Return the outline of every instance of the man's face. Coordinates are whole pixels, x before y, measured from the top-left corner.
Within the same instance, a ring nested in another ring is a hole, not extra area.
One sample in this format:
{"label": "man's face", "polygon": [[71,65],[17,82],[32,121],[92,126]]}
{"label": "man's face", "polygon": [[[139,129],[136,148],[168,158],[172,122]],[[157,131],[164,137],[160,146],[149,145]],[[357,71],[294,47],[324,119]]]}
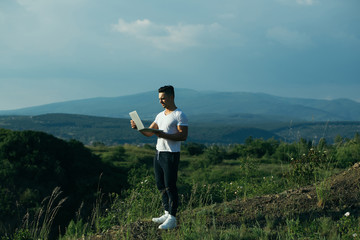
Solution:
{"label": "man's face", "polygon": [[169,105],[170,104],[172,103],[172,97],[165,94],[166,93],[160,92],[159,95],[159,101],[161,105],[165,108],[167,108]]}

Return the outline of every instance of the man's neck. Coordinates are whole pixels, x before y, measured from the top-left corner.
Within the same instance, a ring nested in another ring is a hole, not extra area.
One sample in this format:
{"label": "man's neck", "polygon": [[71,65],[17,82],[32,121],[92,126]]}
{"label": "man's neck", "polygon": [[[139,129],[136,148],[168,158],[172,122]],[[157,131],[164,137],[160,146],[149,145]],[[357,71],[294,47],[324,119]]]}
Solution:
{"label": "man's neck", "polygon": [[176,105],[169,107],[165,109],[165,114],[168,114],[172,112],[177,109]]}

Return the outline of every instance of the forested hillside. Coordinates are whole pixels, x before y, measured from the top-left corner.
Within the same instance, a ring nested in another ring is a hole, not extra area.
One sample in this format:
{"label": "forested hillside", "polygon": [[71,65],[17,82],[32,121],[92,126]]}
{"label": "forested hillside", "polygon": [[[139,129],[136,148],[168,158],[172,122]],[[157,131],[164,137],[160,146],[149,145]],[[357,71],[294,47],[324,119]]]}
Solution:
{"label": "forested hillside", "polygon": [[[290,142],[297,141],[301,138],[316,142],[323,138],[329,143],[333,143],[338,135],[349,138],[353,137],[355,133],[360,132],[360,122],[351,122],[347,121],[341,122],[278,122],[260,121],[256,118],[251,121],[237,121],[237,117],[213,122],[211,116],[208,116],[208,122],[197,121],[195,118],[190,121],[188,142],[193,142],[209,144],[225,144],[244,143],[247,137],[268,139],[272,138]],[[129,119],[98,117],[81,115],[65,114],[48,114],[36,116],[0,116],[0,128],[5,128],[15,130],[30,130],[43,131],[65,140],[75,139],[87,145],[91,145],[97,143],[102,143],[106,145],[124,144],[125,143],[134,144],[155,143],[155,138],[145,138],[140,134],[130,128]],[[148,125],[151,123],[145,120],[144,124]],[[246,116],[250,119],[253,116]]]}
{"label": "forested hillside", "polygon": [[[145,138],[130,127],[130,119],[97,117],[91,116],[67,114],[47,114],[38,116],[14,116],[0,117],[0,127],[16,130],[30,130],[43,131],[54,135],[57,137],[68,140],[71,139],[76,139],[87,145],[91,145],[100,142],[109,145],[129,143],[129,144],[152,143],[156,141],[154,138]],[[195,123],[191,122],[188,140],[189,142],[214,143],[242,143],[250,135],[256,138],[262,138],[267,139],[272,137],[279,139],[280,137],[270,131],[261,129],[256,127],[249,127],[238,125],[220,124],[209,124]],[[150,121],[145,121],[144,125],[150,125]]]}

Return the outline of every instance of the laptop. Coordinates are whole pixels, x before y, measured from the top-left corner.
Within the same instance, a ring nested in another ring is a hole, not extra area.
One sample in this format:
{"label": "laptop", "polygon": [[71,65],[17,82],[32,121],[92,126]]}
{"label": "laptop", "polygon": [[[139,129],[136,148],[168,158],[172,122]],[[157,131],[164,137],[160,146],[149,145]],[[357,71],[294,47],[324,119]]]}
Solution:
{"label": "laptop", "polygon": [[131,118],[135,123],[137,127],[138,132],[139,131],[150,132],[163,132],[163,130],[156,129],[152,128],[145,128],[137,112],[135,111],[130,112],[129,114]]}

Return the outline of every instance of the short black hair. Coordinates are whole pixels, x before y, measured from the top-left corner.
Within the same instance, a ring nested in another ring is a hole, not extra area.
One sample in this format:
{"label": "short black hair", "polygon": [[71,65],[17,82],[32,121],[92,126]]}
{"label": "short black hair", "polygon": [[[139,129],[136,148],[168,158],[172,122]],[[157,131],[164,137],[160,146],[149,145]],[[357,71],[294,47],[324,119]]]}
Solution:
{"label": "short black hair", "polygon": [[159,93],[164,93],[168,96],[173,96],[175,97],[174,87],[170,85],[165,85],[167,86],[160,87],[158,90]]}

